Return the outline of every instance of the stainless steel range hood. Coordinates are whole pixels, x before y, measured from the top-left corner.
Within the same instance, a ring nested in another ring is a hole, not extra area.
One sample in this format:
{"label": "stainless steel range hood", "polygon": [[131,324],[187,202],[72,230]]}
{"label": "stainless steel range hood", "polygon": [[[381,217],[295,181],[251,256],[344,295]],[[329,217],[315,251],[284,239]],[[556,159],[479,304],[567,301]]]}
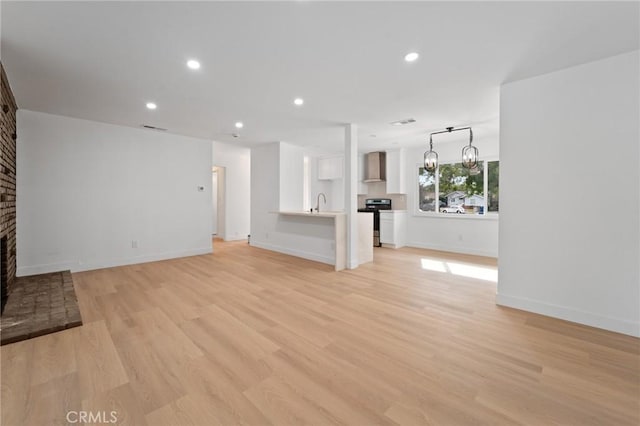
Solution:
{"label": "stainless steel range hood", "polygon": [[386,180],[386,152],[373,152],[367,154],[365,163],[366,165],[365,177],[364,181],[365,183],[376,182],[381,182]]}

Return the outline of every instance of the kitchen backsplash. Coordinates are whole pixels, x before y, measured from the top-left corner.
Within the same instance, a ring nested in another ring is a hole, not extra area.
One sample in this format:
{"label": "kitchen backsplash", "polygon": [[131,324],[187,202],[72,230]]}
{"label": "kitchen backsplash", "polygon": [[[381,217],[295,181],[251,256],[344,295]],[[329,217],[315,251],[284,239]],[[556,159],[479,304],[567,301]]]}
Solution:
{"label": "kitchen backsplash", "polygon": [[368,183],[368,194],[358,194],[358,208],[365,208],[365,200],[369,198],[387,198],[392,200],[392,210],[407,210],[407,198],[406,194],[386,194],[386,182]]}

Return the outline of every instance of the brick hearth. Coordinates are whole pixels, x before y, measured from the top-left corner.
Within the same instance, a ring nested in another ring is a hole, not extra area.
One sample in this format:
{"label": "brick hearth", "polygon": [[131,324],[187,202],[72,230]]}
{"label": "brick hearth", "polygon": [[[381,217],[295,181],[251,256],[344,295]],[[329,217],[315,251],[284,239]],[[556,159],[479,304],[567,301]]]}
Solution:
{"label": "brick hearth", "polygon": [[70,271],[64,271],[16,278],[9,294],[9,298],[1,319],[1,345],[11,343],[78,326],[82,324],[79,308]]}

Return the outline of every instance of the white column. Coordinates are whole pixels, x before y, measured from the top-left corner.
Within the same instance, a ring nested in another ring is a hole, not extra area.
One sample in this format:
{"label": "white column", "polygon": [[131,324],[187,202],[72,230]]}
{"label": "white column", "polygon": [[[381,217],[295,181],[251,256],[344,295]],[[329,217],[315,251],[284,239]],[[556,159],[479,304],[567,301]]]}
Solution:
{"label": "white column", "polygon": [[358,229],[357,206],[357,194],[358,148],[358,137],[356,124],[347,124],[345,130],[345,171],[344,176],[345,192],[345,200],[344,204],[347,217],[347,269],[355,269],[358,265]]}

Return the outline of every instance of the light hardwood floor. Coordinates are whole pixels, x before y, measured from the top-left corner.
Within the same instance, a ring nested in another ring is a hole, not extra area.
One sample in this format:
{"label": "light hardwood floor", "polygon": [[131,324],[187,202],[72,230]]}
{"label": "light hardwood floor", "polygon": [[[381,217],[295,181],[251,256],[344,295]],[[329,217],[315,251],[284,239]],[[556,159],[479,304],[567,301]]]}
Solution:
{"label": "light hardwood floor", "polygon": [[334,272],[332,267],[255,248],[243,243],[216,243],[216,254],[73,274],[85,325],[77,328],[2,347],[2,426],[64,424],[67,411],[117,412],[118,424],[151,425],[330,425],[414,424],[419,425],[519,424],[542,425],[638,425],[640,421],[640,340],[494,305],[496,283],[422,268],[459,270],[462,263],[476,267],[466,272],[495,271],[495,260],[414,249],[376,249],[376,261],[352,271]]}

